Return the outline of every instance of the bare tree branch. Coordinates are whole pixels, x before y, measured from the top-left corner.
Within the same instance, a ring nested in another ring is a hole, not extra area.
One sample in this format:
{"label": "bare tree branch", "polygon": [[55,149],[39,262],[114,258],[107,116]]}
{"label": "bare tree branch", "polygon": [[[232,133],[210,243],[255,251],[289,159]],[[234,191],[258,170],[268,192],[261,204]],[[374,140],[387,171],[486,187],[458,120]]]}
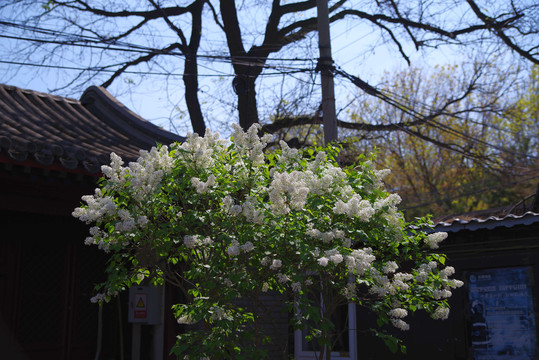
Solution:
{"label": "bare tree branch", "polygon": [[153,58],[159,55],[168,54],[173,50],[181,48],[181,44],[175,43],[163,49],[150,52],[149,54],[142,56],[134,60],[127,62],[119,69],[106,81],[101,85],[106,88],[119,76],[127,69],[132,66],[133,66],[150,61]]}
{"label": "bare tree branch", "polygon": [[525,15],[517,13],[513,17],[503,21],[497,21],[485,15],[479,8],[475,1],[471,0],[466,0],[470,6],[473,11],[480,20],[484,22],[486,28],[494,33],[509,47],[523,57],[532,62],[539,65],[539,58],[534,57],[530,52],[526,51],[517,45],[504,33],[503,29],[507,27],[515,20],[520,18]]}
{"label": "bare tree branch", "polygon": [[89,12],[96,15],[112,18],[116,17],[120,17],[124,18],[132,16],[137,16],[142,17],[148,20],[160,18],[163,13],[169,16],[177,16],[185,14],[190,11],[185,7],[177,6],[145,11],[131,11],[123,10],[125,11],[114,12],[92,7],[87,2],[80,0],[75,0],[74,3],[81,5],[79,6],[72,5],[73,1],[58,1],[54,1],[55,6],[61,6],[75,10]]}

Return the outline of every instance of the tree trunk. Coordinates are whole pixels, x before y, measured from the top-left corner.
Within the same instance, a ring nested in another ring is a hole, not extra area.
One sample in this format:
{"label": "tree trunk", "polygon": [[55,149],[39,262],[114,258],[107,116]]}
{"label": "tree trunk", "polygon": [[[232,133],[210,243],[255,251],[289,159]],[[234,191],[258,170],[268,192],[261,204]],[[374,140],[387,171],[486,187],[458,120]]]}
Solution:
{"label": "tree trunk", "polygon": [[256,91],[255,87],[256,83],[256,77],[240,76],[235,77],[234,85],[234,89],[238,96],[238,102],[239,122],[241,127],[246,131],[249,127],[255,123],[258,123],[258,113],[256,99]]}
{"label": "tree trunk", "polygon": [[186,56],[183,80],[185,87],[185,99],[188,109],[193,131],[201,136],[204,136],[206,128],[198,97],[198,78],[197,59],[196,55],[191,55]]}
{"label": "tree trunk", "polygon": [[188,109],[193,131],[201,136],[204,136],[206,128],[198,97],[198,72],[197,53],[199,48],[202,31],[202,12],[205,0],[194,3],[191,9],[192,21],[191,35],[188,47],[184,52],[185,56],[184,74],[183,79],[185,87],[185,99]]}
{"label": "tree trunk", "polygon": [[221,0],[220,4],[221,16],[223,20],[224,29],[230,53],[232,57],[232,63],[235,74],[233,85],[234,90],[238,97],[238,108],[240,125],[245,131],[253,124],[258,122],[258,116],[255,85],[256,79],[260,74],[265,61],[267,57],[267,52],[246,52],[243,44],[243,40],[236,10],[235,0]]}

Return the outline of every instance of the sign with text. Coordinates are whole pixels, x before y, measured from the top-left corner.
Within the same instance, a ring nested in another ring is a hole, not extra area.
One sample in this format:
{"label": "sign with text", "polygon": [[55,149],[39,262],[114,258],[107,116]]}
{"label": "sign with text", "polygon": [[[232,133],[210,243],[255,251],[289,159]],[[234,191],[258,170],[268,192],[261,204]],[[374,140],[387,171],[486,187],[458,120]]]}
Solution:
{"label": "sign with text", "polygon": [[514,268],[500,268],[467,272],[466,278],[469,289],[469,297],[471,325],[471,342],[473,358],[477,360],[499,360],[503,359],[520,360],[537,359],[536,347],[537,343],[535,317],[531,284],[531,270],[527,267],[516,267]]}

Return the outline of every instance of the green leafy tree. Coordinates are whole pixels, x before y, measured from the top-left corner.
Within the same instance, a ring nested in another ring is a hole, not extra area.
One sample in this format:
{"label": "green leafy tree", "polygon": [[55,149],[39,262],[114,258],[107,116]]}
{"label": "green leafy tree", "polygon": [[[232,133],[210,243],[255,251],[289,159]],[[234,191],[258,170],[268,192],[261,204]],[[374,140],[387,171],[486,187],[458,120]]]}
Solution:
{"label": "green leafy tree", "polygon": [[139,160],[124,167],[119,156],[111,154],[111,165],[102,168],[106,177],[94,194],[83,197],[86,204],[74,210],[74,216],[93,226],[85,243],[96,245],[110,254],[107,279],[94,301],[104,301],[131,286],[146,281],[156,284],[167,283],[181,290],[185,299],[172,307],[178,322],[186,325],[186,331],[178,335],[178,343],[172,351],[181,358],[198,359],[255,359],[264,357],[263,345],[269,335],[260,331],[262,317],[241,304],[243,298],[255,303],[261,294],[270,291],[286,295],[288,310],[293,313],[292,326],[296,329],[305,329],[319,346],[319,359],[330,359],[335,326],[331,317],[339,304],[356,303],[377,313],[380,325],[391,324],[402,330],[410,328],[405,320],[408,313],[423,309],[435,319],[446,319],[449,313],[448,302],[452,289],[462,285],[462,281],[450,279],[455,269],[444,266],[445,257],[432,251],[448,235],[444,233],[426,233],[430,223],[426,218],[408,224],[396,207],[401,198],[384,190],[382,179],[389,171],[374,169],[371,159],[363,157],[356,164],[343,168],[338,165],[339,148],[330,147],[299,150],[291,149],[283,142],[279,151],[263,152],[271,136],[258,137],[259,127],[253,126],[245,133],[237,124],[230,144],[208,131],[204,137],[190,134],[184,143],[141,152]]}

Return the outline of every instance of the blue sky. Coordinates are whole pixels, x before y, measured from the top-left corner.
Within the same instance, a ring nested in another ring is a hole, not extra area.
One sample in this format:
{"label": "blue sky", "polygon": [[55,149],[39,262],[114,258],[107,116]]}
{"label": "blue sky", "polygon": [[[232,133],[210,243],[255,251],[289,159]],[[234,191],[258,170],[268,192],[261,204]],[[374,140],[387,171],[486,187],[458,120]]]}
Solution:
{"label": "blue sky", "polygon": [[[183,60],[178,58],[152,68],[142,65],[129,70],[156,73],[168,73],[174,75],[150,75],[142,82],[136,74],[125,74],[113,83],[108,90],[129,108],[143,117],[169,130],[182,134],[191,130],[183,98],[183,84],[181,79]],[[393,44],[383,41],[374,29],[363,22],[346,20],[331,25],[332,51],[335,64],[345,71],[374,85],[378,84],[384,72],[392,72],[407,66]],[[259,105],[262,119],[267,118],[272,108],[264,108],[263,104],[274,104],[278,99],[280,92],[294,91],[290,81],[291,76],[305,86],[318,90],[319,76],[299,75],[279,75],[283,71],[315,67],[318,54],[316,32],[299,46],[290,46],[270,58],[299,58],[307,61],[268,61],[269,65],[276,65],[277,70],[267,69],[258,82]],[[232,94],[232,69],[228,61],[215,61],[199,60],[200,82],[200,96],[206,109],[207,125],[214,131],[226,132],[230,121],[234,121],[237,115],[234,111],[235,98]],[[42,92],[49,92],[68,83],[78,72],[67,68],[77,68],[94,63],[95,58],[79,56],[80,48],[71,48],[58,53],[49,63],[66,67],[62,69],[25,66],[19,67],[13,64],[0,64],[0,72],[5,83]],[[427,66],[451,62],[456,58],[448,47],[431,52],[416,52],[409,43],[403,42],[404,49],[411,58],[412,65]],[[215,27],[210,27],[203,33],[204,37],[199,54],[226,54],[226,46],[223,34]],[[337,109],[348,106],[358,90],[348,80],[336,79]],[[253,16],[250,22],[246,24],[245,34],[253,34],[250,39],[254,44],[260,41],[261,34],[257,29],[264,20],[261,12],[251,9]],[[0,58],[11,58],[15,49],[29,44],[0,37]],[[80,97],[84,88],[76,89],[58,89],[57,94],[76,98]],[[46,54],[36,52],[28,58],[20,58],[21,62],[39,64]],[[166,42],[175,39],[164,30],[157,29],[156,41]],[[150,44],[152,40],[141,37],[129,40],[141,45]],[[18,17],[4,11],[0,16],[0,20]],[[54,22],[46,22],[39,26],[50,28],[58,28]],[[99,85],[102,80],[97,80],[87,85]],[[316,101],[320,94],[314,93],[312,101]],[[16,30],[8,29],[9,33],[15,35]]]}

